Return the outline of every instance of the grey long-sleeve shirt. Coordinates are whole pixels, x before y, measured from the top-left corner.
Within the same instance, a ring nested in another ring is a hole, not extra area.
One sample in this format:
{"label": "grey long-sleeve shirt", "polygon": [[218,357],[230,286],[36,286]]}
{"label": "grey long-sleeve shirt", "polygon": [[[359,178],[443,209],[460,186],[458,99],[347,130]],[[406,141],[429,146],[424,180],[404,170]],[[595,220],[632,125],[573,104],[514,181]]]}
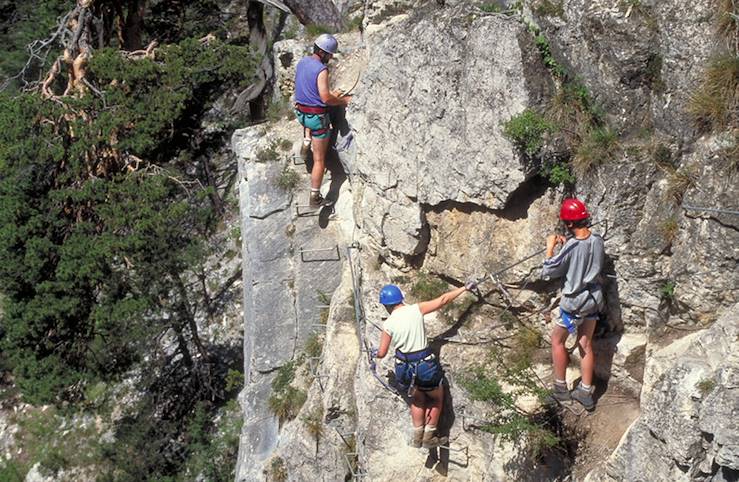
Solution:
{"label": "grey long-sleeve shirt", "polygon": [[601,274],[605,256],[603,239],[595,234],[591,234],[587,239],[579,240],[574,237],[568,240],[557,254],[545,260],[543,264],[542,278],[549,279],[564,277],[560,307],[567,312],[580,316],[597,313],[604,308],[604,300],[601,285]]}

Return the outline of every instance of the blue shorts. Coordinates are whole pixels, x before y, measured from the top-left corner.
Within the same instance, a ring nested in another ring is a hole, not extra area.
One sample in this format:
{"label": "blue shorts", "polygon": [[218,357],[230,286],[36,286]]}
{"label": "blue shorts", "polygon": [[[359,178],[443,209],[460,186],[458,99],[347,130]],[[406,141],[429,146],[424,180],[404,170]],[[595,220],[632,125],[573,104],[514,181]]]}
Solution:
{"label": "blue shorts", "polygon": [[330,122],[327,113],[319,114],[304,113],[294,108],[295,115],[302,126],[310,130],[313,138],[319,139],[323,139],[330,136]]}
{"label": "blue shorts", "polygon": [[440,386],[442,382],[443,372],[440,363],[434,356],[429,359],[412,362],[403,362],[396,359],[395,374],[397,383],[405,387],[409,387],[413,383],[419,390],[426,391],[430,391]]}

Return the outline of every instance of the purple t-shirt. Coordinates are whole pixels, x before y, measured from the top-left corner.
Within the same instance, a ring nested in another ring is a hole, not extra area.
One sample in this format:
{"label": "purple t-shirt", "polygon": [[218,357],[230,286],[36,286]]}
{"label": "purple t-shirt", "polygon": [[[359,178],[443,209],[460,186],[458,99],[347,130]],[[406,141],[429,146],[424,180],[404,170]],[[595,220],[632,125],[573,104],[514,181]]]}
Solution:
{"label": "purple t-shirt", "polygon": [[295,102],[308,106],[316,106],[325,107],[326,104],[321,100],[318,89],[317,82],[317,77],[327,66],[320,61],[310,56],[306,56],[301,59],[296,66],[295,89]]}

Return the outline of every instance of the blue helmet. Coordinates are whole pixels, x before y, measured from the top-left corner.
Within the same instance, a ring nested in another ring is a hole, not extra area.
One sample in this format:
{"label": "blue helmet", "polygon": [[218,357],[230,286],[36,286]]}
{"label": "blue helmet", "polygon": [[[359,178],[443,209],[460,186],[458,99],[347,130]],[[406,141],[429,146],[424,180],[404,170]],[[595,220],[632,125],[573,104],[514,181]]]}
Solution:
{"label": "blue helmet", "polygon": [[392,284],[388,284],[383,287],[380,291],[379,302],[384,305],[396,305],[401,303],[405,299],[399,287]]}

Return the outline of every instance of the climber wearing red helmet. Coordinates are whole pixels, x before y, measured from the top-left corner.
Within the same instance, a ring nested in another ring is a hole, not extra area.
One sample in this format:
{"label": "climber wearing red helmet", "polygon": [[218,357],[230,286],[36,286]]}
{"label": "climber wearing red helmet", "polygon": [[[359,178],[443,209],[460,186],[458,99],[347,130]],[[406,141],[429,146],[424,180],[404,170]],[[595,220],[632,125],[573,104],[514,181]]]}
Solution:
{"label": "climber wearing red helmet", "polygon": [[[560,318],[553,329],[551,337],[554,378],[554,388],[552,396],[556,401],[576,400],[589,410],[594,409],[593,390],[594,355],[591,342],[597,319],[604,306],[604,301],[601,285],[601,273],[605,256],[603,239],[589,230],[590,215],[584,203],[578,199],[570,198],[563,201],[560,211],[560,218],[572,236],[568,239],[563,236],[553,234],[547,237],[546,254],[542,275],[543,279],[563,278],[562,295],[560,305]],[[565,345],[568,334],[576,334],[581,360],[581,381],[572,392],[568,391],[566,380],[566,370],[569,358]],[[559,251],[555,256],[555,247],[562,245]]]}

